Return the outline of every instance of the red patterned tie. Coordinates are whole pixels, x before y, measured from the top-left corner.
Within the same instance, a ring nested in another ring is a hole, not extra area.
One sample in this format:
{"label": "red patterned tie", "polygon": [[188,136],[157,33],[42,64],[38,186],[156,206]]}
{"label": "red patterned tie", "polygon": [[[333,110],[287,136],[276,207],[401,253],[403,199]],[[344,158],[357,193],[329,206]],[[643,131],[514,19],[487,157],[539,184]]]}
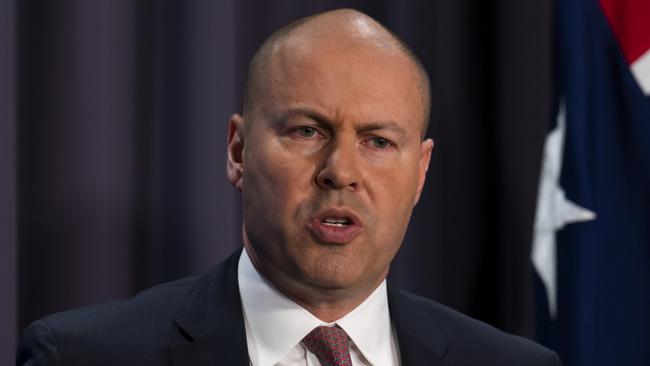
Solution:
{"label": "red patterned tie", "polygon": [[316,355],[322,366],[350,366],[351,362],[348,345],[349,341],[349,337],[344,330],[336,326],[331,327],[323,326],[319,326],[311,331],[302,341],[309,351]]}

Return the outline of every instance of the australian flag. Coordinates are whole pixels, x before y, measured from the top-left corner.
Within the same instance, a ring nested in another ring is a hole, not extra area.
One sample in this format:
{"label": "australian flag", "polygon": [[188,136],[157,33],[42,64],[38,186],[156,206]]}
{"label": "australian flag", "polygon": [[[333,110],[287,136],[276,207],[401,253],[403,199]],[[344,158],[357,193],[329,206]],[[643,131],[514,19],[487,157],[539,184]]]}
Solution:
{"label": "australian flag", "polygon": [[539,340],[558,352],[566,366],[650,366],[650,0],[558,0],[556,4],[557,121],[547,139],[539,195],[532,259],[544,289],[540,293]]}

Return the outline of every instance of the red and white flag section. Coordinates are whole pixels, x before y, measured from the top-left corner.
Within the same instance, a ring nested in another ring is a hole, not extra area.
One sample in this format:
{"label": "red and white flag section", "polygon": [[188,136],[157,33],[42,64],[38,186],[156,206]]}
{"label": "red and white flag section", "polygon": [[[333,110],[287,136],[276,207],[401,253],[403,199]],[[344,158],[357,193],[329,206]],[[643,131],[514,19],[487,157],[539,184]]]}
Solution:
{"label": "red and white flag section", "polygon": [[650,95],[650,0],[600,0],[600,4],[607,19],[614,33],[632,73],[643,91],[645,95]]}

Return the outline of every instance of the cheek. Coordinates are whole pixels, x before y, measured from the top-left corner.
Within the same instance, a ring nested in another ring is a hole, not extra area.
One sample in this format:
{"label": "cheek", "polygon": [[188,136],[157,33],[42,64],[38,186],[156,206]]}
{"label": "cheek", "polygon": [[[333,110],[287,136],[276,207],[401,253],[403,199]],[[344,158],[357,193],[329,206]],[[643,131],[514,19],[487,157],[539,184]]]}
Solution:
{"label": "cheek", "polygon": [[243,183],[243,200],[244,220],[248,236],[258,255],[266,261],[273,263],[277,266],[288,259],[291,248],[290,239],[295,236],[296,232],[294,216],[299,204],[303,199],[303,192],[307,191],[299,181],[302,178],[296,175],[296,164],[291,164],[281,152],[258,149],[245,156]]}
{"label": "cheek", "polygon": [[409,207],[416,192],[418,177],[418,164],[406,155],[403,159],[392,159],[381,164],[368,164],[369,169],[368,182],[370,194],[377,197],[372,197],[384,205],[389,206],[388,209],[398,209],[405,205]]}
{"label": "cheek", "polygon": [[284,214],[300,201],[309,192],[309,187],[312,167],[302,158],[283,149],[281,145],[271,143],[266,146],[255,151],[246,156],[244,174],[244,195],[248,196],[254,205],[264,206],[265,213],[271,215]]}
{"label": "cheek", "polygon": [[412,212],[414,199],[417,187],[417,169],[411,164],[402,164],[398,169],[384,170],[378,170],[373,173],[374,178],[372,178],[369,184],[369,193],[374,204],[375,214],[379,216],[380,222],[377,228],[379,234],[385,238],[400,243],[404,235]]}

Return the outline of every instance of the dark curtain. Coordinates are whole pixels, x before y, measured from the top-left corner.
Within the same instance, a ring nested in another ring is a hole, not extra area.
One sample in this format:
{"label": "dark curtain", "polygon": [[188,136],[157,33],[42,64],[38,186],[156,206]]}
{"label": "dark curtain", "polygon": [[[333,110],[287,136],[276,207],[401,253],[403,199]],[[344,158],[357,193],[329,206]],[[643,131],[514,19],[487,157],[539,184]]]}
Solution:
{"label": "dark curtain", "polygon": [[15,131],[16,166],[2,162],[17,183],[17,211],[9,211],[17,223],[17,240],[6,239],[18,252],[18,271],[11,276],[17,283],[18,329],[44,314],[89,304],[125,298],[150,285],[205,271],[240,245],[240,197],[225,179],[226,119],[239,109],[247,61],[267,34],[293,19],[335,7],[353,7],[370,14],[405,39],[421,58],[431,75],[433,87],[433,116],[429,134],[436,142],[427,185],[391,274],[393,284],[435,299],[506,330],[525,335],[533,334],[532,272],[529,255],[542,144],[550,116],[551,85],[550,2],[442,0],[326,1],[309,0],[256,1],[250,0],[195,1],[72,0],[46,1],[23,0],[15,2],[16,43],[13,49],[16,88],[6,92],[15,100],[16,117],[9,120],[9,131]]}
{"label": "dark curtain", "polygon": [[16,132],[15,63],[15,1],[0,1],[0,294],[0,358],[0,364],[12,364],[17,330],[17,313],[16,290],[17,286],[16,239],[17,230],[16,225]]}

